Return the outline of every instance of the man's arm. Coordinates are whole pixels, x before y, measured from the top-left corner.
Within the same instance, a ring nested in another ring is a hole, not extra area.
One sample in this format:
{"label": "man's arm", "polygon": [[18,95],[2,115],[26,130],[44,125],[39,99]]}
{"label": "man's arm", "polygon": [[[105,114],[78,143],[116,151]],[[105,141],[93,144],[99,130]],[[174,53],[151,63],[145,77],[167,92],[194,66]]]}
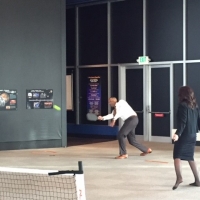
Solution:
{"label": "man's arm", "polygon": [[113,111],[112,113],[105,116],[98,116],[98,120],[104,120],[102,121],[113,119],[114,115],[113,117]]}

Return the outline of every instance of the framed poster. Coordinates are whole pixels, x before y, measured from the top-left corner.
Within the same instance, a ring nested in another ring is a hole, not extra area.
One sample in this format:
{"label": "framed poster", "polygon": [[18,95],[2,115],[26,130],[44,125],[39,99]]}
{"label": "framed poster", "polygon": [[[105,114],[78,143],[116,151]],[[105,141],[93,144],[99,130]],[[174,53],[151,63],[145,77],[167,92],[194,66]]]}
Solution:
{"label": "framed poster", "polygon": [[101,87],[100,76],[95,76],[91,77],[92,76],[88,77],[88,81],[87,96],[87,112],[89,113],[93,113],[97,115],[99,115],[101,112]]}
{"label": "framed poster", "polygon": [[51,89],[29,89],[31,90],[26,90],[26,108],[29,109],[52,109],[53,107],[53,90]]}
{"label": "framed poster", "polygon": [[73,110],[73,74],[69,75],[67,75],[66,78],[66,106],[67,110]]}
{"label": "framed poster", "polygon": [[0,90],[0,111],[3,110],[16,110],[17,108],[17,90],[13,90],[10,89],[6,90]]}

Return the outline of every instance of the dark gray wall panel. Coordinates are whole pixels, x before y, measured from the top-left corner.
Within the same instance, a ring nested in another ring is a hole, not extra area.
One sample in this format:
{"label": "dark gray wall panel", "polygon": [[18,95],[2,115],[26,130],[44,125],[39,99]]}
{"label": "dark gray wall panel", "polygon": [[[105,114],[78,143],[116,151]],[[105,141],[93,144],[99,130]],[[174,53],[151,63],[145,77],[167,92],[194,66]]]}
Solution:
{"label": "dark gray wall panel", "polygon": [[167,0],[160,0],[162,1],[154,0],[148,0],[147,3],[147,54],[151,59],[153,61],[165,61],[182,60],[183,58],[183,4],[182,0],[171,1]]}
{"label": "dark gray wall panel", "polygon": [[200,59],[200,49],[198,44],[200,43],[200,36],[199,38],[200,32],[200,28],[199,24],[200,14],[199,9],[200,11],[200,1],[198,0],[193,0],[191,1],[186,1],[187,3],[187,59],[189,60]]}
{"label": "dark gray wall panel", "polygon": [[27,141],[19,142],[21,141],[13,142],[4,142],[0,143],[0,150],[12,150],[19,149],[20,146],[20,149],[27,149],[44,148],[53,148],[60,147],[61,145],[61,141],[60,139],[56,140],[56,139],[54,140],[39,140]]}
{"label": "dark gray wall panel", "polygon": [[112,37],[111,35],[112,47],[112,63],[135,63],[138,57],[143,55],[143,1],[139,0],[126,0],[128,1],[116,2],[111,4],[111,21],[112,19],[111,27],[111,31]]}
{"label": "dark gray wall panel", "polygon": [[187,65],[187,85],[191,87],[194,91],[195,95],[197,99],[197,101],[200,107],[200,89],[199,91],[200,80],[199,76],[200,72],[200,63],[190,63],[188,64]]}
{"label": "dark gray wall panel", "polygon": [[178,127],[177,126],[176,113],[177,113],[178,105],[178,92],[180,87],[183,86],[183,64],[174,64],[173,66],[174,80],[173,91],[174,99],[173,97],[174,101],[174,128]]}
{"label": "dark gray wall panel", "polygon": [[107,63],[107,5],[105,4],[101,4],[103,5],[99,5],[84,7],[80,7],[79,18],[79,29],[80,27],[79,36],[80,59],[80,65],[100,64],[104,64]]}
{"label": "dark gray wall panel", "polygon": [[[0,64],[1,68],[0,79],[0,89],[17,89],[18,93],[18,110],[9,112],[5,111],[0,111],[0,142],[12,142],[42,140],[61,140],[62,136],[61,112],[59,112],[53,109],[49,110],[26,110],[26,89],[53,89],[54,97],[54,103],[61,106],[62,102],[62,69],[65,65],[64,60],[66,61],[66,51],[63,58],[63,46],[62,39],[65,38],[62,31],[66,32],[61,25],[63,21],[66,22],[61,5],[62,0],[39,0],[41,1],[31,0],[28,1],[24,0],[0,0],[0,25],[1,29],[0,34]],[[63,8],[65,13],[65,8]]]}

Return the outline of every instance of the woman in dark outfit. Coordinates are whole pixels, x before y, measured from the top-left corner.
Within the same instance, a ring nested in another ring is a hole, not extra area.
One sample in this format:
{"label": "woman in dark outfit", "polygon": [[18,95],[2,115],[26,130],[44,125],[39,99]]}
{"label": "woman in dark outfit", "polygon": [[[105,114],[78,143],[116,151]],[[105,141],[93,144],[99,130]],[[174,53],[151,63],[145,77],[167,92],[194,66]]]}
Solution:
{"label": "woman in dark outfit", "polygon": [[181,172],[181,160],[186,160],[189,164],[194,176],[195,180],[195,182],[190,184],[192,186],[196,186],[200,187],[200,182],[197,168],[194,159],[194,153],[196,142],[196,134],[200,128],[200,118],[199,111],[195,96],[193,91],[190,87],[186,86],[179,88],[179,104],[177,114],[177,130],[173,137],[174,142],[175,141],[173,153],[174,163],[175,170],[177,179],[175,184],[172,189],[175,190],[179,185],[179,184],[183,182]]}

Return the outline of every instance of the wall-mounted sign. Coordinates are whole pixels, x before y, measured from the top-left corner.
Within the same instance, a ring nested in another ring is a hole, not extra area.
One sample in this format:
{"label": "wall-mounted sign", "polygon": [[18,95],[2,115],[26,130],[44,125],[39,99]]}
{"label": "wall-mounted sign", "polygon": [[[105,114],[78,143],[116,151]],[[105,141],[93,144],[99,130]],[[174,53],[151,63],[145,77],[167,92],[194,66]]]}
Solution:
{"label": "wall-mounted sign", "polygon": [[88,113],[93,113],[97,115],[99,115],[101,112],[101,89],[100,76],[95,76],[91,77],[92,76],[88,77],[88,81],[87,98],[87,109]]}
{"label": "wall-mounted sign", "polygon": [[157,117],[164,117],[164,114],[162,113],[155,113],[154,116]]}
{"label": "wall-mounted sign", "polygon": [[17,90],[12,90],[8,89],[10,90],[0,90],[0,111],[3,110],[16,110],[17,108]]}
{"label": "wall-mounted sign", "polygon": [[150,58],[147,56],[142,56],[138,58],[137,61],[139,64],[140,65],[144,65],[149,64]]}
{"label": "wall-mounted sign", "polygon": [[52,109],[53,107],[53,90],[51,89],[32,89],[30,90],[26,90],[26,100],[27,100],[26,104],[26,108],[29,109]]}

